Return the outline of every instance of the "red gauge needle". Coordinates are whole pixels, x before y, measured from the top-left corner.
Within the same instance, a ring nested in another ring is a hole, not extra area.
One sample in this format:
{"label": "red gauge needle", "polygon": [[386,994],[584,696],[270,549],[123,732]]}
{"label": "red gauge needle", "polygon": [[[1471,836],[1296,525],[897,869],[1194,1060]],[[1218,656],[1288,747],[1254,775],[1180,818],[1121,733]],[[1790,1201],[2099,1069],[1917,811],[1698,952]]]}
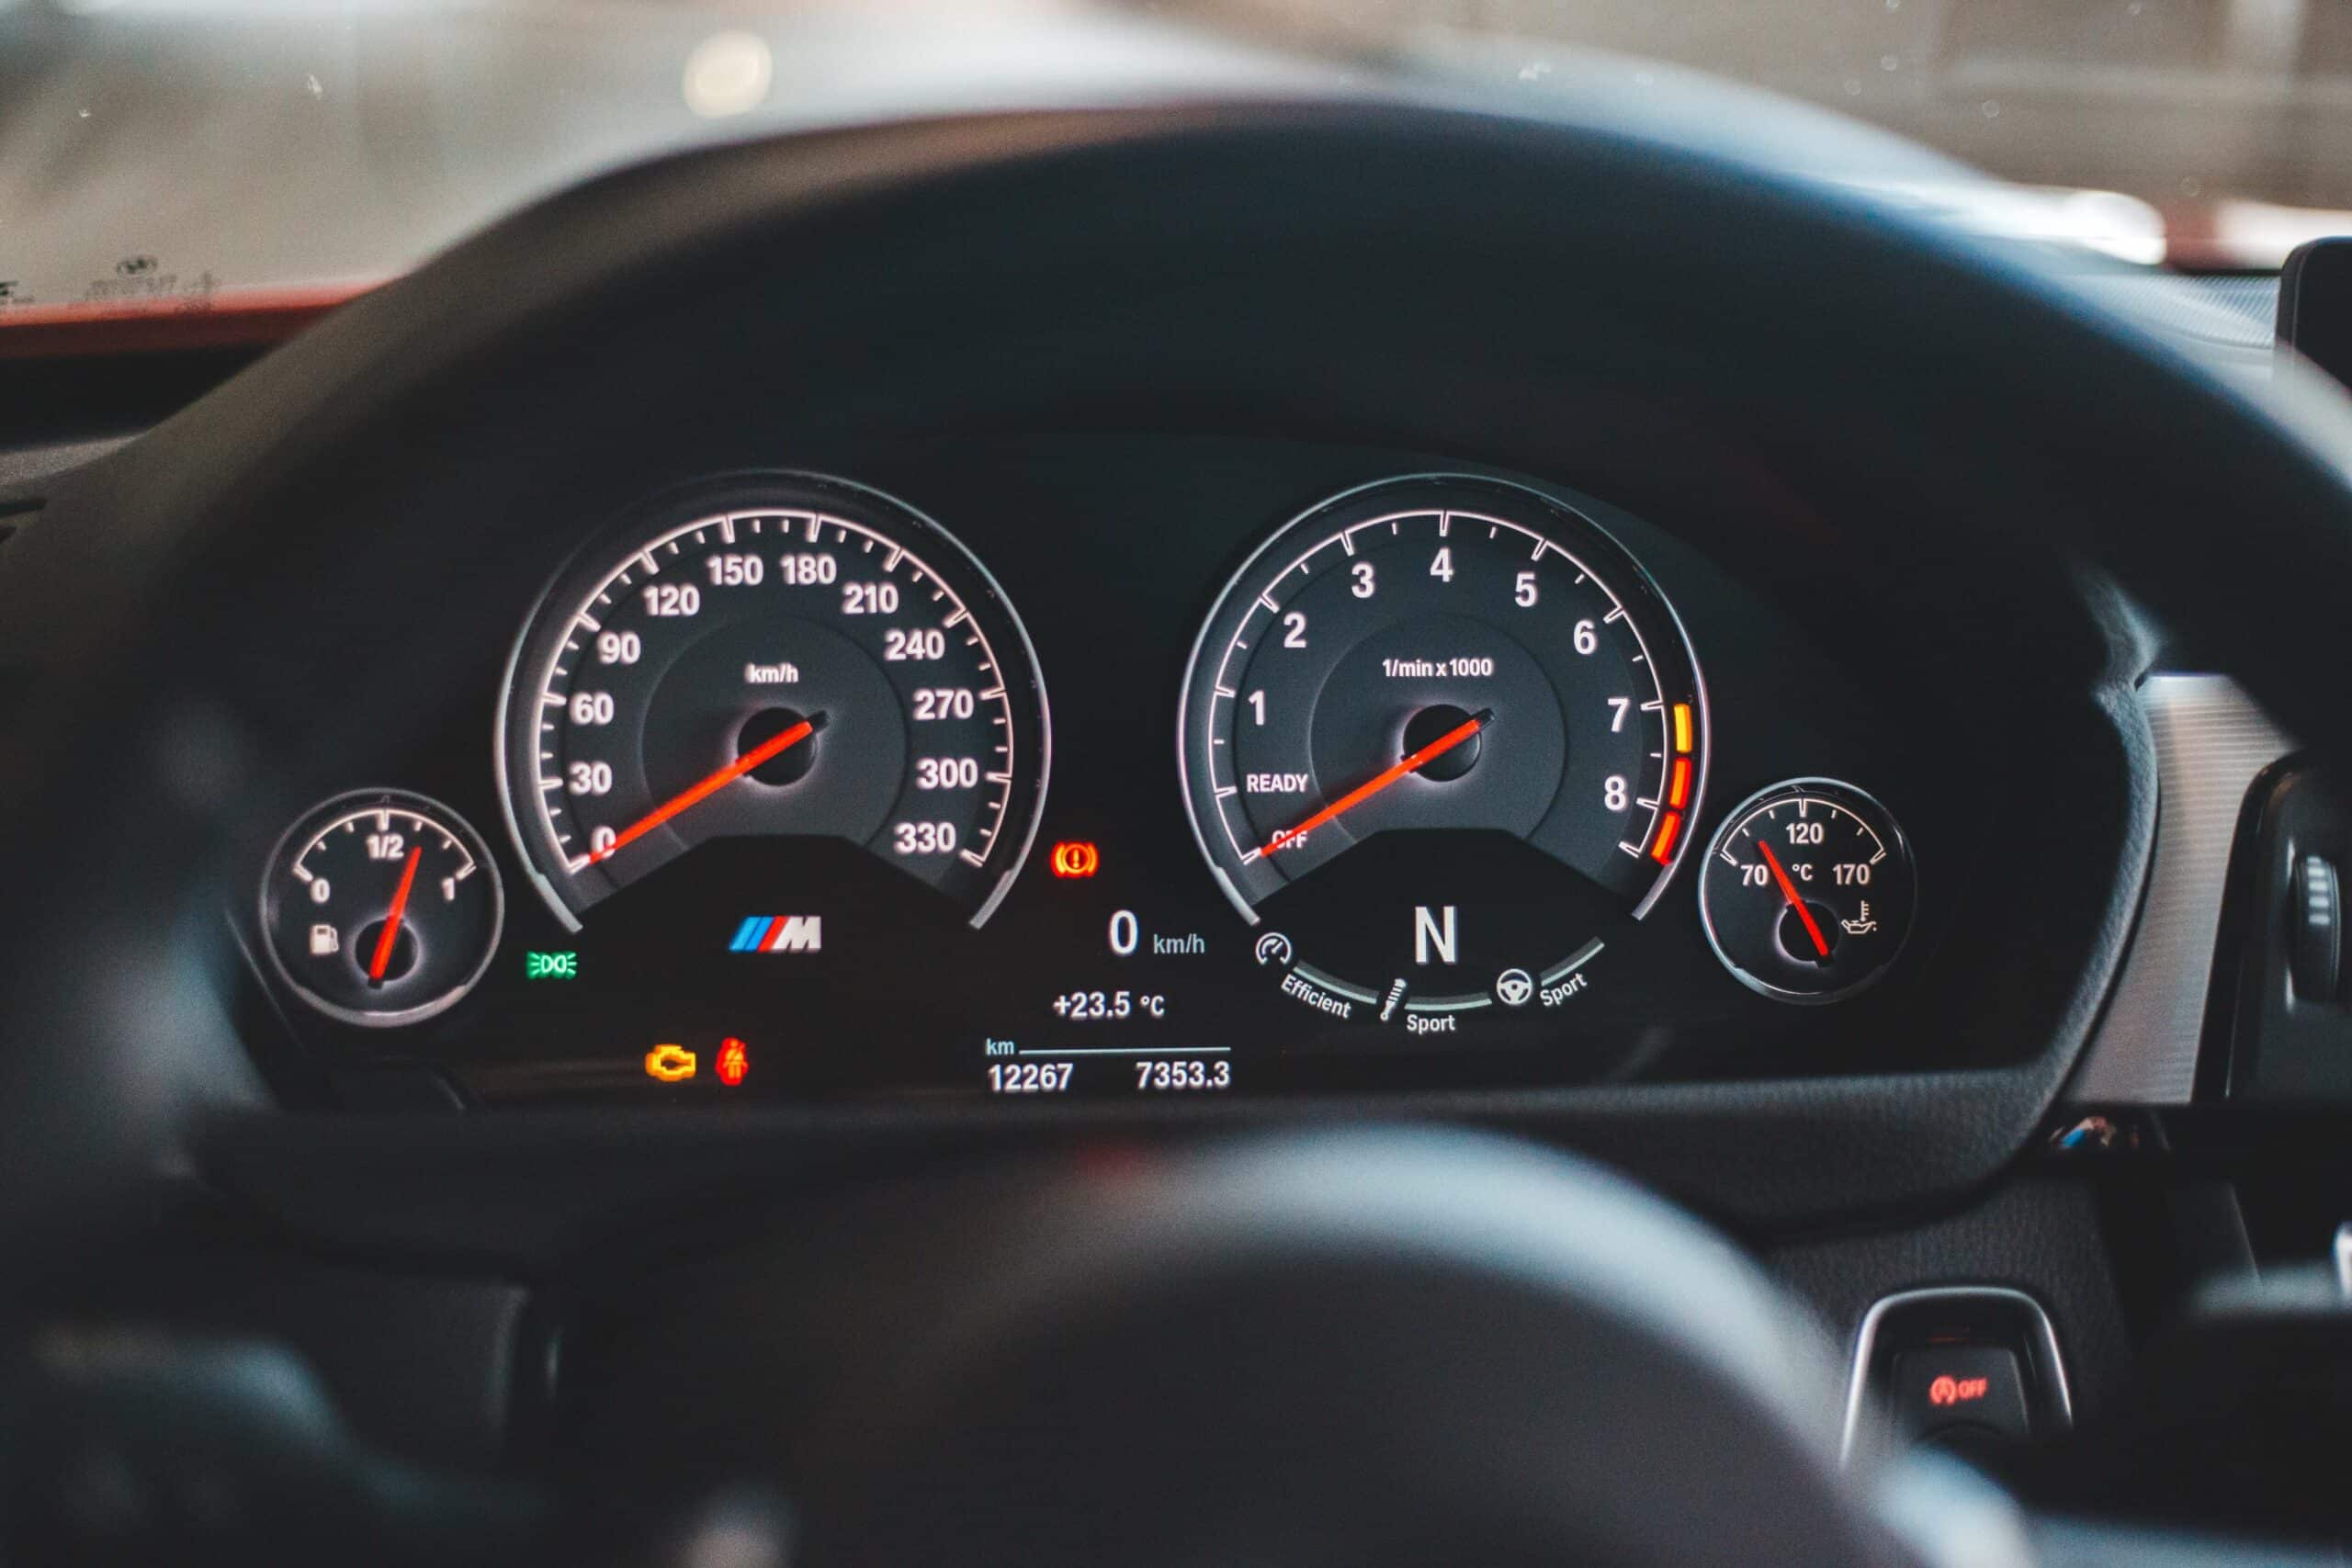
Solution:
{"label": "red gauge needle", "polygon": [[826,727],[827,717],[820,712],[797,723],[673,797],[618,832],[608,845],[588,853],[587,863],[599,863],[811,736]]}
{"label": "red gauge needle", "polygon": [[1482,708],[1464,723],[1410,754],[1289,829],[1276,833],[1259,852],[1267,856],[1357,806],[1475,736],[1494,720],[1493,709]]}
{"label": "red gauge needle", "polygon": [[373,952],[368,968],[370,985],[381,985],[390,959],[421,860],[422,849],[420,844],[410,850],[399,882],[390,906],[383,929]]}
{"label": "red gauge needle", "polygon": [[1820,958],[1826,960],[1831,952],[1817,923],[1766,840],[1759,838],[1757,842],[1781,890],[1791,908],[1796,911]]}

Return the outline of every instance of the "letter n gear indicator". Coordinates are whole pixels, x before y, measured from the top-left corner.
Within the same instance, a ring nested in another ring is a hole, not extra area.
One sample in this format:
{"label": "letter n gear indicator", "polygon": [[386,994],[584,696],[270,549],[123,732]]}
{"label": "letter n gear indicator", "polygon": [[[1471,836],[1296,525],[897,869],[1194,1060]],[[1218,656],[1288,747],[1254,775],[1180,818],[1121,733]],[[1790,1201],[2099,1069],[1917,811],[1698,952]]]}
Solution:
{"label": "letter n gear indicator", "polygon": [[1477,476],[1420,476],[1373,484],[1325,502],[1270,537],[1238,570],[1204,626],[1185,678],[1178,739],[1185,802],[1214,882],[1247,924],[1288,933],[1296,955],[1269,976],[1286,997],[1334,996],[1357,1005],[1321,1035],[1342,1046],[1381,1029],[1446,1050],[1483,1043],[1531,1045],[1561,1036],[1564,1009],[1589,993],[1586,966],[1654,908],[1690,849],[1686,825],[1702,808],[1708,734],[1702,684],[1678,618],[1654,582],[1601,526],[1600,504]]}

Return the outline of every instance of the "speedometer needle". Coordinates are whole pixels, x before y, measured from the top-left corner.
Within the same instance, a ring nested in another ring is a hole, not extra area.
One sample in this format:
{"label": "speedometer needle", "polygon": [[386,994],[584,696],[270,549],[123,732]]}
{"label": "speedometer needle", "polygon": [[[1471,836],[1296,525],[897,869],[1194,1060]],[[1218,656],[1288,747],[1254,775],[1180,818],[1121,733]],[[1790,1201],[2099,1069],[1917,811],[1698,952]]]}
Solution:
{"label": "speedometer needle", "polygon": [[588,853],[587,863],[596,863],[611,857],[614,853],[822,729],[828,719],[821,711],[801,720],[675,795],[618,832],[610,843]]}
{"label": "speedometer needle", "polygon": [[1830,950],[1817,923],[1789,876],[1773,852],[1768,840],[1759,837],[1757,843],[1788,904],[1798,915],[1820,958],[1826,960],[1829,957]]}
{"label": "speedometer needle", "polygon": [[1276,833],[1258,852],[1268,856],[1351,809],[1478,734],[1495,718],[1492,708],[1482,708],[1462,724],[1380,773],[1291,829]]}
{"label": "speedometer needle", "polygon": [[384,926],[374,949],[368,968],[368,978],[371,985],[382,985],[421,861],[422,845],[411,847],[402,873],[389,908]]}

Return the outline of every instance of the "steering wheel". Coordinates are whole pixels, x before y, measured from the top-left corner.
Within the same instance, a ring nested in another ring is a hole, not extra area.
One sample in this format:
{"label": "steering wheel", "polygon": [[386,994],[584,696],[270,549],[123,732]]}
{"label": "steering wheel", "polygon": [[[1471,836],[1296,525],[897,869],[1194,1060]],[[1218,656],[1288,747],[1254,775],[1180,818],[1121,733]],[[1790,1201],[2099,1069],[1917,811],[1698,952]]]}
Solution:
{"label": "steering wheel", "polygon": [[[348,686],[346,731],[399,734],[470,655],[396,639],[422,602],[454,626],[477,611],[464,579],[534,483],[660,415],[586,395],[581,370],[598,362],[706,366],[800,433],[953,419],[974,430],[1015,407],[1114,423],[1134,408],[1453,444],[1539,472],[1554,431],[1523,389],[1564,378],[1635,391],[1671,383],[1797,411],[1890,487],[1889,533],[1905,528],[1901,485],[1959,470],[2041,503],[1970,513],[1984,550],[2052,540],[2117,580],[2317,745],[2346,733],[2340,585],[2352,579],[2352,412],[2291,366],[2264,392],[2229,386],[2033,270],[1826,188],[1600,126],[1389,101],[1044,114],[886,127],[700,152],[607,177],[516,217],[350,308],[59,491],[0,572],[0,666],[32,671],[17,749],[0,764],[11,886],[0,907],[0,1220],[17,1310],[71,1262],[109,1257],[140,1213],[269,1114],[224,1002],[232,954],[217,914],[227,818],[274,787],[265,705],[277,681],[328,678]],[[1660,1201],[1566,1155],[1464,1134],[1301,1131],[1276,1115],[1277,1130],[1206,1149],[1155,1144],[940,1170],[843,1192],[771,1244],[663,1277],[669,1314],[581,1438],[582,1496],[609,1498],[659,1478],[649,1453],[728,1451],[788,1484],[805,1562],[1558,1561],[1883,1562],[1910,1553],[1834,1462],[1836,1394],[1820,1337],[1731,1247]],[[1647,1128],[1721,1139],[1725,1190],[1769,1171],[1806,1191],[1873,1159],[1952,1188],[1997,1170],[2058,1088],[2098,999],[2095,983],[2050,1045],[2020,1072],[1724,1089],[1577,1091],[1558,1102],[1569,1118],[1663,1109]],[[453,1134],[481,1148],[566,1135],[560,1118]],[[475,501],[460,531],[443,506],[461,471]],[[352,545],[397,539],[368,570],[348,564]]]}

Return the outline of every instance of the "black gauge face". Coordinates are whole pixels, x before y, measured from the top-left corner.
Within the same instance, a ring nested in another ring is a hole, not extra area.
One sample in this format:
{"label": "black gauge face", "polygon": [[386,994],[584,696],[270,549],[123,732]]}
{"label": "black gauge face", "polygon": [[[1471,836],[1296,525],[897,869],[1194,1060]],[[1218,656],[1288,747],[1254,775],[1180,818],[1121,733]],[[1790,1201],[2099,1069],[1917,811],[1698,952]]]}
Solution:
{"label": "black gauge face", "polygon": [[[602,900],[712,841],[857,845],[876,874],[927,886],[978,926],[1008,891],[1035,831],[1048,773],[1049,730],[1045,694],[1025,630],[985,570],[938,525],[881,493],[813,476],[760,475],[696,486],[641,507],[563,571],[520,642],[501,718],[503,774],[516,840],[550,907],[574,927]],[[779,921],[754,940],[814,944],[822,938],[806,920]]]}
{"label": "black gauge face", "polygon": [[1593,959],[1655,903],[1683,858],[1703,782],[1706,716],[1702,682],[1677,617],[1640,567],[1597,525],[1548,495],[1481,478],[1427,476],[1368,486],[1322,504],[1274,535],[1237,575],[1204,626],[1187,675],[1180,720],[1180,759],[1194,833],[1222,889],[1256,932],[1253,952],[1270,985],[1328,1020],[1413,1036],[1449,1035],[1549,1021],[1594,983]]}
{"label": "black gauge face", "polygon": [[1916,874],[1907,842],[1891,815],[1871,795],[1834,780],[1804,779],[1772,786],[1736,807],[1710,847],[1699,884],[1702,916],[1713,949],[1738,979],[1762,995],[1796,1003],[1823,1003],[1849,996],[1884,975],[1908,937],[1916,903]]}
{"label": "black gauge face", "polygon": [[504,911],[495,866],[475,831],[447,807],[421,796],[395,792],[360,792],[323,803],[295,823],[272,853],[260,897],[266,944],[279,974],[302,998],[331,1017],[367,1027],[415,1022],[447,1009],[480,979],[496,947]]}

